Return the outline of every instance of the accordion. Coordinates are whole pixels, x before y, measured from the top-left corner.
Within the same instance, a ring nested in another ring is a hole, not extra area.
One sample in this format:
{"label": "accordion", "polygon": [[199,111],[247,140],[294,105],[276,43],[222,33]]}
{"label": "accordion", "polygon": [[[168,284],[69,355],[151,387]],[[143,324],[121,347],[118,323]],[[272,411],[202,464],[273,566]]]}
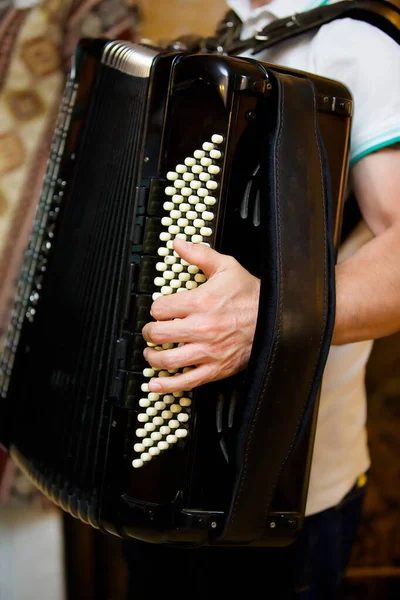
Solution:
{"label": "accordion", "polygon": [[[334,317],[334,272],[347,174],[352,101],[347,89],[339,82],[245,58],[209,53],[178,52],[120,41],[82,40],[78,45],[64,93],[30,241],[25,254],[14,307],[1,360],[1,443],[34,484],[65,511],[108,534],[163,544],[272,546],[287,545],[298,536],[304,517],[321,382],[332,333]],[[195,288],[206,280],[196,265],[188,265],[172,250],[175,235],[196,243],[208,243],[216,250],[234,257],[261,281],[258,321],[249,366],[239,374],[194,389],[161,396],[148,391],[148,378],[155,374],[142,356],[146,344],[140,331],[151,318],[151,304],[156,296]]]}

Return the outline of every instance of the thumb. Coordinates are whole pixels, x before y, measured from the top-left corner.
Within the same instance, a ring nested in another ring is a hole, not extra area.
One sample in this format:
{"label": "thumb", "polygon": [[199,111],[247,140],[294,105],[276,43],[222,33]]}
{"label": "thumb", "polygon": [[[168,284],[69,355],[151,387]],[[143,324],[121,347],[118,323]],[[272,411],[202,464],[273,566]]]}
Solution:
{"label": "thumb", "polygon": [[214,275],[215,273],[224,269],[226,265],[227,256],[219,253],[208,246],[204,244],[195,244],[179,238],[174,239],[174,249],[179,255],[183,259],[189,263],[200,268],[208,279]]}

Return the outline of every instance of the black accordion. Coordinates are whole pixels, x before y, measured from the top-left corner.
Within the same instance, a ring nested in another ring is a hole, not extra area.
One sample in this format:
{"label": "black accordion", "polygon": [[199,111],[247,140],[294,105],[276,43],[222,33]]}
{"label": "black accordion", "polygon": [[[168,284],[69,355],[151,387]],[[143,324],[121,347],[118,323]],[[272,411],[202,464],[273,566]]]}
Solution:
{"label": "black accordion", "polygon": [[[26,251],[15,304],[1,360],[1,443],[37,487],[65,511],[102,531],[123,537],[192,547],[202,545],[286,545],[295,539],[303,523],[322,376],[332,335],[335,308],[334,273],[347,173],[352,101],[347,89],[339,82],[225,54],[178,52],[118,41],[82,40],[77,48],[61,106],[30,241]],[[187,391],[163,395],[148,392],[148,378],[158,374],[144,361],[142,327],[151,320],[150,307],[157,295],[193,290],[206,279],[199,269],[180,260],[172,248],[175,235],[196,243],[207,243],[220,252],[231,255],[262,281],[257,326],[248,368],[234,376]]]}

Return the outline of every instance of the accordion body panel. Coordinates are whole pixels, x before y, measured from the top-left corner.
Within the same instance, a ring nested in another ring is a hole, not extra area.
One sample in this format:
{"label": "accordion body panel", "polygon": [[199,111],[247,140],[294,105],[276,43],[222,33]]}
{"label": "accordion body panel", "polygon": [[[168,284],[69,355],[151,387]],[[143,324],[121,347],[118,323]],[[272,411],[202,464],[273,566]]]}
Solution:
{"label": "accordion body panel", "polygon": [[[168,174],[216,135],[224,140],[210,243],[217,250],[234,256],[249,270],[258,276],[263,237],[259,224],[268,187],[259,182],[268,180],[270,139],[276,127],[277,98],[274,72],[289,72],[251,60],[214,55],[159,52],[145,46],[94,40],[80,42],[64,95],[30,245],[27,250],[15,308],[2,363],[2,407],[7,427],[1,440],[32,481],[67,512],[93,526],[122,537],[133,537],[158,543],[217,544],[231,500],[241,416],[245,413],[247,372],[193,390],[186,437],[139,468],[132,467],[142,392],[144,367],[142,328],[149,321],[157,260]],[[265,517],[265,530],[252,545],[284,545],[290,543],[300,530],[304,514],[318,404],[317,398],[306,413],[299,433],[283,466]],[[317,118],[329,168],[333,219],[332,238],[337,249],[347,168],[351,99],[344,85],[307,74],[316,89]]]}

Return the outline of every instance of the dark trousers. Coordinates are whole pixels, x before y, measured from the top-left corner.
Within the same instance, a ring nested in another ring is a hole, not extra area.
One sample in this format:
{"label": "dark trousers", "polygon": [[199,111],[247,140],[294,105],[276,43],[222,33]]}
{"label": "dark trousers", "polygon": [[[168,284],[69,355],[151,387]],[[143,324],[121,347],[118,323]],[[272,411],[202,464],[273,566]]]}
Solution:
{"label": "dark trousers", "polygon": [[344,575],[358,527],[366,488],[355,486],[338,506],[306,518],[302,533],[294,544],[285,548],[202,548],[191,550],[149,544],[137,541],[130,541],[125,543],[125,554],[129,570],[129,590],[127,600],[148,599],[169,593],[175,598],[204,598],[218,594],[222,597],[243,598],[249,599],[259,597],[272,600],[337,600],[343,597]]}

